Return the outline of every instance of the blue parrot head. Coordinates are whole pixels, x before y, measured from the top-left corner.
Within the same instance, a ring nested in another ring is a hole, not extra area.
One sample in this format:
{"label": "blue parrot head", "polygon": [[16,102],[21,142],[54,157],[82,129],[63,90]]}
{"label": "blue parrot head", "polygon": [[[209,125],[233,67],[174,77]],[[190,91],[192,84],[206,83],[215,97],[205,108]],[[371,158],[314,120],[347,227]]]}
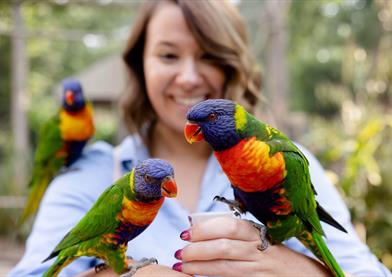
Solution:
{"label": "blue parrot head", "polygon": [[163,160],[159,159],[147,159],[135,167],[134,186],[134,190],[136,194],[138,200],[145,202],[153,201],[161,198],[162,196],[167,197],[175,197],[177,193],[177,187],[176,183],[174,179],[174,171],[171,165],[167,162]]}
{"label": "blue parrot head", "polygon": [[203,139],[210,144],[215,151],[219,151],[227,149],[238,143],[241,139],[236,130],[235,117],[234,117],[236,105],[233,101],[221,99],[210,99],[201,102],[195,105],[188,111],[187,116],[188,121],[184,129],[185,136],[188,142],[192,143]]}
{"label": "blue parrot head", "polygon": [[63,91],[62,102],[63,108],[67,111],[72,112],[76,112],[82,109],[85,105],[85,100],[83,95],[83,91],[81,85],[79,81],[73,80],[68,79],[68,80],[63,81]]}

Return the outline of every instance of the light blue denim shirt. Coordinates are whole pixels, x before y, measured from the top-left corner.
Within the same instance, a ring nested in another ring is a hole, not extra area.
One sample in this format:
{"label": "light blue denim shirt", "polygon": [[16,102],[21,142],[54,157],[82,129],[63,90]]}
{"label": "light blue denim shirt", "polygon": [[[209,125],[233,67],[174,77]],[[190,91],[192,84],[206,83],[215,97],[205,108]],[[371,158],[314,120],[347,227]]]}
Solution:
{"label": "light blue denim shirt", "polygon": [[[43,199],[30,235],[26,243],[26,250],[21,260],[9,274],[9,276],[40,276],[52,264],[55,259],[42,263],[58,243],[66,234],[85,214],[104,190],[113,183],[113,171],[115,167],[113,159],[113,147],[103,142],[98,142],[86,148],[81,158],[72,166],[73,170],[54,178]],[[309,160],[312,181],[318,194],[317,199],[322,206],[340,223],[348,230],[348,234],[339,231],[328,225],[323,224],[328,246],[344,271],[359,276],[391,276],[391,274],[358,238],[350,222],[350,215],[344,203],[336,190],[326,177],[322,168],[315,158],[307,151],[301,148]],[[189,212],[174,199],[165,199],[164,203],[155,220],[141,235],[129,242],[127,254],[135,259],[140,259],[144,257],[154,257],[158,259],[159,263],[170,267],[178,261],[173,256],[175,251],[184,247],[188,243],[181,240],[179,236],[181,232],[189,228],[188,216]],[[222,171],[213,154],[209,160],[202,182],[201,193],[198,204],[197,212],[217,211],[224,211],[228,209],[226,205],[212,201],[215,194],[233,199],[233,193],[228,180]],[[119,166],[124,174],[136,164],[149,157],[148,151],[138,136],[129,136],[119,145]],[[81,257],[63,269],[59,276],[73,276],[90,268],[98,263],[97,259],[90,257]],[[291,239],[284,243],[291,248],[308,255],[313,256],[304,246],[295,239]]]}

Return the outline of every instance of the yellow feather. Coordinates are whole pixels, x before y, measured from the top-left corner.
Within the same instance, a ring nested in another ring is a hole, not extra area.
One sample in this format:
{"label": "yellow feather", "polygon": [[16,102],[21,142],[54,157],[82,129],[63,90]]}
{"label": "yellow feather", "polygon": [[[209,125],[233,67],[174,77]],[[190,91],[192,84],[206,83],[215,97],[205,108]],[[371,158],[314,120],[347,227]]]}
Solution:
{"label": "yellow feather", "polygon": [[70,113],[64,110],[60,110],[60,127],[61,135],[64,140],[71,141],[81,141],[89,139],[93,135],[95,131],[93,120],[93,113],[91,105],[87,104],[85,109],[75,114]]}
{"label": "yellow feather", "polygon": [[236,105],[235,113],[234,115],[236,128],[237,130],[241,130],[246,126],[247,120],[247,116],[246,118],[247,113],[245,109],[241,106],[240,105]]}
{"label": "yellow feather", "polygon": [[133,168],[131,172],[129,180],[130,184],[129,183],[131,191],[133,192],[134,190],[134,179],[135,169]]}

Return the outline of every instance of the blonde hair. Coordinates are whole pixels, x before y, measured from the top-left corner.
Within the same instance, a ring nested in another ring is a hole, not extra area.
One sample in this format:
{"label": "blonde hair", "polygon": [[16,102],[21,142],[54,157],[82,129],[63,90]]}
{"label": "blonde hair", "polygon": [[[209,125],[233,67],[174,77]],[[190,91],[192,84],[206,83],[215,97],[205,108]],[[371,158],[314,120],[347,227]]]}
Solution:
{"label": "blonde hair", "polygon": [[[229,1],[215,0],[205,0],[201,1],[189,0],[164,0],[176,3],[183,13],[188,26],[202,49],[212,58],[213,63],[225,72],[225,86],[224,97],[240,103],[250,112],[254,112],[259,99],[259,92],[261,84],[261,76],[249,47],[246,27],[237,9]],[[159,5],[163,1],[145,1],[135,22],[123,56],[129,72],[129,84],[128,89],[121,102],[123,115],[126,126],[131,133],[137,131],[148,143],[149,139],[142,130],[146,123],[152,125],[155,121],[157,116],[147,96],[143,68],[143,54],[148,23]]]}

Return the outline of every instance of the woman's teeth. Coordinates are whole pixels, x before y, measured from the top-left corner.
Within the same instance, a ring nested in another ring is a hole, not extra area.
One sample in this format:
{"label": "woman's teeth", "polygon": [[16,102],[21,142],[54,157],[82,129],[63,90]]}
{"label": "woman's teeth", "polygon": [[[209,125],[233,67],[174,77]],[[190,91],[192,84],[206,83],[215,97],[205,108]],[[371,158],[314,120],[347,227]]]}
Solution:
{"label": "woman's teeth", "polygon": [[174,100],[179,104],[186,106],[192,106],[206,99],[205,97],[201,97],[187,98],[183,98],[175,97]]}

